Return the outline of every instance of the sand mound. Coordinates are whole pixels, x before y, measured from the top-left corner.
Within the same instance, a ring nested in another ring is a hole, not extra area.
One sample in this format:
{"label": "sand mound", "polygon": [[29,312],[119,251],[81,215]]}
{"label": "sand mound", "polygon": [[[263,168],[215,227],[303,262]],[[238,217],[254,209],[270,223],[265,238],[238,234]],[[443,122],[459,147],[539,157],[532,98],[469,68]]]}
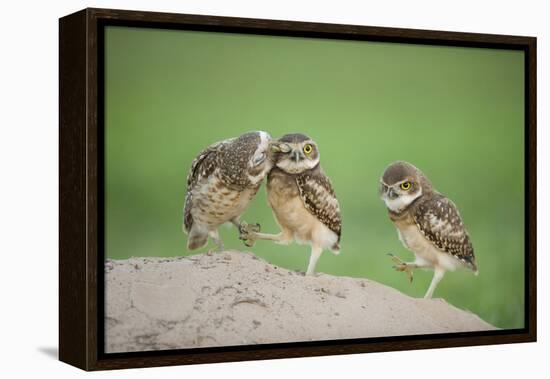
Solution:
{"label": "sand mound", "polygon": [[453,307],[441,299],[428,300],[411,298],[393,289],[373,281],[320,274],[310,277],[272,265],[249,253],[230,251],[175,258],[133,258],[126,260],[108,260],[105,265],[106,281],[106,352],[115,352],[305,341],[487,330],[496,329],[476,315]]}

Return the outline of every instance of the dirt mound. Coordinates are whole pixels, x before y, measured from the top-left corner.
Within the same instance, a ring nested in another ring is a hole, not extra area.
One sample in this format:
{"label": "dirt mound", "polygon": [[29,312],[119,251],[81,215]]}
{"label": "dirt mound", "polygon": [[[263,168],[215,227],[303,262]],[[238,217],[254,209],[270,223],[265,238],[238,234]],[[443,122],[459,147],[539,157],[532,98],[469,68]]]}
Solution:
{"label": "dirt mound", "polygon": [[370,280],[320,274],[310,277],[272,265],[249,253],[229,251],[175,258],[133,258],[126,260],[108,260],[105,265],[106,283],[106,325],[105,352],[118,352],[305,341],[488,330],[497,329],[472,313],[458,309],[441,299],[430,300],[411,298],[394,289]]}

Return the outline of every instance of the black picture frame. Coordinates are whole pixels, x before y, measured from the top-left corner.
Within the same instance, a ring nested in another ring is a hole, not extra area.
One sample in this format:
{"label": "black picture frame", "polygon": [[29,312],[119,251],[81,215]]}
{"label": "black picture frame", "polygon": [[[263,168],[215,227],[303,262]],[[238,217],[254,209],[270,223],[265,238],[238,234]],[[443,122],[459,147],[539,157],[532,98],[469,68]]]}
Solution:
{"label": "black picture frame", "polygon": [[[97,370],[280,358],[496,344],[536,341],[536,38],[532,37],[481,34],[284,21],[88,8],[59,19],[59,131],[59,214],[59,360],[86,370]],[[257,34],[403,43],[522,50],[525,57],[525,262],[525,327],[520,329],[459,333],[294,343],[110,354],[103,353],[104,274],[103,269],[103,61],[104,27],[109,25]]]}

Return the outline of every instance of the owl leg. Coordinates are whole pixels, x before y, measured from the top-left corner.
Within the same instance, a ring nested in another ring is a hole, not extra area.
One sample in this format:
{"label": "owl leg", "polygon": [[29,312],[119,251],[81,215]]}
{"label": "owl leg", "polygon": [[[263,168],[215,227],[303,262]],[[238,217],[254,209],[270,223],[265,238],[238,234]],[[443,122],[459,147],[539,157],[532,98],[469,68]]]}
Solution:
{"label": "owl leg", "polygon": [[312,248],[309,262],[306,274],[308,276],[314,275],[317,262],[320,257],[322,252],[322,248],[317,246],[312,246]]}
{"label": "owl leg", "polygon": [[264,240],[268,240],[273,241],[280,244],[287,244],[291,242],[292,238],[286,232],[281,232],[277,234],[273,234],[261,233],[251,230],[250,225],[242,229],[239,238],[243,241],[246,246],[250,247],[254,246],[257,239]]}
{"label": "owl leg", "polygon": [[219,231],[218,230],[214,230],[209,232],[209,235],[213,242],[217,245],[218,251],[223,251],[225,250],[223,242],[220,237],[219,235]]}
{"label": "owl leg", "polygon": [[409,280],[411,283],[413,280],[413,270],[420,267],[420,266],[413,262],[405,262],[403,261],[398,257],[390,253],[388,255],[390,256],[395,265],[392,267],[397,271],[406,273]]}
{"label": "owl leg", "polygon": [[445,270],[439,267],[435,267],[434,270],[434,275],[431,283],[427,292],[424,297],[424,298],[428,299],[432,298],[434,292],[438,284],[441,280],[445,274]]}
{"label": "owl leg", "polygon": [[271,234],[261,233],[245,230],[244,229],[239,238],[243,241],[245,245],[249,247],[253,247],[257,239],[266,240],[270,240],[276,242],[281,242],[282,233],[276,234],[277,235]]}

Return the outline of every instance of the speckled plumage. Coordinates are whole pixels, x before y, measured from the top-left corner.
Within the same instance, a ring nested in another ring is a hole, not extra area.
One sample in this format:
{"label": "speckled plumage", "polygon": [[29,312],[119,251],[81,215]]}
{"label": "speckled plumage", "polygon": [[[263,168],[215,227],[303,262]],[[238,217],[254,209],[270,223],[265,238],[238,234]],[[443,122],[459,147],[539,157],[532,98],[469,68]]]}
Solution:
{"label": "speckled plumage", "polygon": [[338,235],[338,243],[340,240],[342,223],[339,205],[331,183],[329,178],[325,175],[320,166],[317,167],[304,173],[295,176],[296,183],[299,190],[300,196],[307,210],[311,213],[332,231]]}
{"label": "speckled plumage", "polygon": [[421,202],[414,206],[413,218],[421,233],[440,250],[451,255],[462,262],[469,268],[475,271],[477,270],[473,247],[458,210],[455,204],[449,199],[439,194],[434,194],[431,198]]}
{"label": "speckled plumage", "polygon": [[405,247],[415,253],[416,259],[413,263],[405,263],[394,257],[397,271],[407,271],[412,280],[412,268],[434,268],[434,278],[425,297],[431,297],[438,283],[446,271],[452,271],[461,266],[477,272],[473,246],[456,205],[449,199],[435,190],[425,175],[416,167],[406,162],[395,162],[386,169],[380,181],[380,190],[382,199],[388,208],[389,215],[397,230],[399,238]]}
{"label": "speckled plumage", "polygon": [[230,221],[237,224],[241,215],[246,209],[250,201],[256,194],[264,177],[271,168],[273,163],[268,151],[269,135],[264,132],[251,132],[238,137],[215,143],[209,146],[196,157],[193,162],[187,178],[187,190],[184,208],[183,229],[189,234],[187,247],[191,250],[204,246],[209,235],[221,246],[217,230],[220,225]]}

